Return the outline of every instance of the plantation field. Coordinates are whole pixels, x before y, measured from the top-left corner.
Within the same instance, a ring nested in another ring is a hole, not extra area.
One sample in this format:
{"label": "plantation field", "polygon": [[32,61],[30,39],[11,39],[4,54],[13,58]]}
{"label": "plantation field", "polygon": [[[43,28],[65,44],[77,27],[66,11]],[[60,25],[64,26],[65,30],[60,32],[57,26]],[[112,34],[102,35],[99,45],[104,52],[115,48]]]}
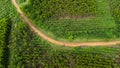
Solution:
{"label": "plantation field", "polygon": [[10,22],[8,22],[8,20],[4,18],[0,20],[0,68],[6,67],[6,66],[8,63],[8,57],[6,56],[10,53],[6,53],[9,52],[7,45],[8,45],[8,38],[9,34],[10,30],[9,32],[10,26]]}
{"label": "plantation field", "polygon": [[[12,68],[37,68],[35,67],[42,68],[55,68],[53,67],[62,68],[60,67],[67,68],[87,68],[85,67],[89,68],[93,67],[98,68],[98,67],[103,68],[114,68],[119,67],[116,62],[116,58],[119,54],[120,49],[119,45],[117,45],[113,47],[112,46],[108,47],[99,47],[101,46],[95,47],[74,47],[76,48],[60,46],[51,44],[45,41],[41,38],[29,30],[28,26],[21,22],[20,24],[19,22],[15,28],[14,26],[12,30],[16,29],[16,31],[12,31],[12,35],[11,35],[13,39],[11,40],[12,42],[12,46],[10,46],[11,52],[12,52],[11,57],[10,63],[9,67]],[[14,60],[15,59],[17,60]]]}
{"label": "plantation field", "polygon": [[120,29],[119,31],[120,27],[120,1],[114,0],[110,0],[110,4],[112,15],[114,18],[116,22],[115,22],[117,26],[117,34],[119,37]]}
{"label": "plantation field", "polygon": [[[117,45],[105,47],[100,46],[92,47],[86,46],[72,47],[62,46],[56,45],[46,41],[35,33],[29,27],[23,20],[20,15],[17,11],[14,5],[13,6],[11,0],[0,0],[0,68],[120,68],[120,46],[119,44]],[[101,21],[102,24],[104,24],[103,27],[100,23],[96,23],[93,24],[98,26],[99,26],[98,31],[101,29],[107,30],[113,31],[115,30],[111,28],[116,28],[115,32],[114,33],[119,39],[120,35],[120,26],[120,22],[119,13],[120,1],[116,0],[111,0],[111,1],[107,3],[110,4],[110,7],[109,7],[112,13],[111,15],[113,16],[114,20],[109,22],[112,24],[105,24]],[[95,22],[95,19],[98,19],[97,14],[96,12],[95,16],[86,19],[86,18],[80,19],[76,19],[75,21],[74,17],[72,20],[66,19],[57,19],[53,21],[53,25],[56,22],[61,22],[55,25],[59,26],[57,25],[62,25],[61,21],[64,22],[69,23],[68,25],[70,24],[69,22],[75,23],[77,24],[73,26],[75,26],[79,25],[80,27],[81,28],[86,28],[92,31],[94,28],[98,28],[92,25],[93,23],[88,23],[88,21],[92,21]],[[25,2],[26,0],[17,0],[21,6],[25,5],[30,2]],[[99,15],[104,17],[106,16],[107,19],[111,19],[113,17],[107,17],[106,15]],[[51,21],[53,20],[49,20],[40,22],[49,22],[50,24],[52,23]],[[74,30],[72,26],[71,27],[66,27],[72,30]],[[83,29],[82,30],[77,27],[75,27],[79,29],[79,31],[83,31]],[[77,23],[82,20],[81,24]],[[85,27],[81,27],[84,23]],[[108,38],[109,36],[109,39],[111,35],[110,35],[106,37]],[[44,28],[44,26],[43,26],[39,29]],[[88,26],[93,26],[91,28]],[[115,23],[113,22],[115,19]],[[55,30],[53,31],[57,31],[59,30]],[[37,22],[33,23],[36,24]],[[66,33],[62,34],[65,35],[65,34]],[[40,0],[35,0],[38,1]],[[91,1],[93,0],[88,0]]]}
{"label": "plantation field", "polygon": [[[38,0],[33,2],[30,0],[29,0],[28,4],[24,5],[21,5],[21,8],[25,13],[34,23],[35,24],[44,32],[48,35],[58,40],[62,39],[62,41],[72,41],[76,40],[81,41],[95,41],[94,39],[96,39],[96,41],[105,40],[108,39],[106,40],[114,39],[118,38],[115,33],[117,29],[116,26],[116,24],[114,18],[113,18],[111,13],[109,1],[105,0],[95,0],[83,1],[85,0],[77,1],[71,1],[67,0],[63,1],[60,0],[56,1],[57,0],[42,1],[42,2]],[[63,11],[67,9],[69,11]],[[51,6],[48,6],[52,4],[52,8]],[[79,3],[79,7],[78,5]],[[41,4],[38,4],[39,3]],[[56,3],[58,4],[55,4]]]}

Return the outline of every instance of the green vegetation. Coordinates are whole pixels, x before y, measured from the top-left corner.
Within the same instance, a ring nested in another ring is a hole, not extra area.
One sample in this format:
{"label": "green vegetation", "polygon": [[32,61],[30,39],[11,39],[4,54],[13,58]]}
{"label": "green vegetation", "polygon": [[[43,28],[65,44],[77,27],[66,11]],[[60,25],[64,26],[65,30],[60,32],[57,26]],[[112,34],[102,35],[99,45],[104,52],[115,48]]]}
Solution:
{"label": "green vegetation", "polygon": [[[94,16],[96,12],[95,12],[96,10],[95,5],[95,1],[93,0],[86,1],[84,0],[76,0],[78,1],[70,0],[43,0],[45,1],[37,0],[32,1],[34,0],[28,0],[29,4],[28,6],[23,7],[25,12],[29,14],[30,12],[30,14],[29,16],[32,16],[30,17],[35,18],[37,14],[37,18],[40,19],[44,20],[52,18],[61,18],[65,16],[77,18],[78,17],[90,16]],[[31,13],[35,13],[33,14],[32,15]],[[32,10],[30,9],[31,7],[32,9]]]}
{"label": "green vegetation", "polygon": [[8,20],[4,18],[0,20],[0,68],[6,67],[6,64],[8,64],[8,62],[9,50],[7,46],[8,44],[8,39],[10,28],[10,22],[8,22]]}
{"label": "green vegetation", "polygon": [[110,0],[110,2],[111,12],[116,22],[117,27],[116,34],[119,38],[120,36],[120,1],[116,0]]}
{"label": "green vegetation", "polygon": [[25,5],[27,2],[27,0],[17,0],[19,5]]}
{"label": "green vegetation", "polygon": [[25,0],[16,0],[19,2],[17,3],[23,3],[27,1]]}
{"label": "green vegetation", "polygon": [[13,31],[11,36],[12,36],[11,44],[13,44],[10,47],[12,54],[11,53],[11,58],[9,67],[12,68],[49,68],[62,68],[92,68],[90,67],[98,68],[96,67],[103,68],[116,68],[117,66],[114,61],[116,60],[114,60],[116,56],[118,51],[120,51],[120,47],[115,48],[117,47],[116,46],[114,47],[81,47],[71,48],[67,47],[59,46],[59,48],[54,47],[54,45],[44,41],[44,40],[37,36],[31,32],[26,24],[20,23],[19,23],[11,30],[15,30],[16,28],[16,31]]}
{"label": "green vegetation", "polygon": [[[9,46],[12,45],[8,42],[12,39],[9,38],[9,34],[11,34],[11,31],[10,31],[14,24],[15,26],[18,21],[21,22],[22,20],[19,15],[19,13],[17,13],[16,8],[15,8],[13,4],[12,6],[11,0],[0,0],[0,68],[8,68],[9,63],[9,59],[11,59],[10,56],[12,55],[9,55],[9,52],[12,52],[9,50]],[[16,30],[11,30],[14,31]]]}
{"label": "green vegetation", "polygon": [[[95,38],[96,40],[96,41],[112,39],[116,39],[117,36],[113,33],[116,31],[116,26],[115,21],[113,18],[111,13],[110,12],[109,1],[105,0],[88,0],[90,1],[82,0],[47,0],[42,1],[40,0],[35,1],[37,0],[31,1],[33,0],[28,0],[28,4],[22,5],[21,8],[25,13],[34,23],[35,24],[44,32],[50,36],[54,36],[52,37],[58,40],[63,39],[62,41],[66,41],[64,40],[71,41],[77,40],[80,41],[94,41]],[[51,34],[48,34],[49,33]]]}
{"label": "green vegetation", "polygon": [[[114,61],[119,60],[115,58],[119,56],[117,55],[120,55],[120,45],[105,47],[84,47],[84,46],[72,48],[72,47],[59,46],[57,45],[51,44],[48,42],[47,42],[32,32],[28,26],[24,23],[20,17],[19,13],[18,13],[13,5],[12,6],[11,0],[0,0],[0,24],[0,68],[62,68],[87,68],[120,68],[119,63],[118,63]],[[104,20],[109,19],[111,19],[111,16],[108,16],[111,14],[107,13],[109,14],[104,13],[103,15],[96,13],[93,15],[91,15],[97,19],[97,15],[99,15],[105,19],[102,19],[101,23],[100,25],[100,23],[94,24],[94,26],[91,30],[94,28],[99,31],[101,29],[108,31],[107,35],[110,35],[106,38],[112,38],[110,37],[112,33],[111,31],[114,31],[115,25],[116,23],[117,24],[117,28],[120,28],[118,24],[120,23],[119,19],[119,13],[117,13],[119,8],[118,6],[120,2],[117,0],[111,0],[111,1],[104,5],[101,6],[103,7],[109,3],[113,3],[110,5],[112,12],[111,12],[116,22],[115,24],[113,23],[114,20],[109,23],[111,24],[106,23],[106,24],[103,23],[107,22],[109,22]],[[53,21],[55,25],[55,22],[59,22],[60,23],[56,24],[57,26],[61,24],[61,21],[65,22],[68,26],[72,23],[78,23],[74,26],[77,26],[77,24],[81,29],[84,24],[78,25],[80,23],[77,22],[81,21],[85,22],[86,23],[84,29],[85,27],[87,31],[87,27],[90,31],[90,28],[89,26],[93,26],[93,22],[92,24],[88,23],[88,21],[94,21],[95,18],[86,18],[90,20],[87,20],[85,19],[83,15],[83,19],[79,19],[78,17],[77,21],[74,18],[70,21],[69,19],[63,20],[57,19]],[[26,5],[28,5],[23,3],[24,2],[27,0],[18,0],[19,4]],[[68,39],[72,40],[76,37],[70,34],[69,32],[69,36]],[[47,25],[46,23],[52,21],[50,20],[45,21],[40,20],[40,21]],[[47,28],[49,25],[46,27],[43,24],[41,27],[41,28]],[[115,30],[117,36],[118,38],[119,33]],[[107,37],[103,33],[105,32],[103,32],[102,35],[103,37]],[[98,35],[98,37],[100,32],[98,32],[94,33]],[[54,29],[54,31],[56,31],[60,32],[59,30],[55,30],[59,28]],[[94,27],[99,25],[99,29]],[[9,31],[10,33],[10,38],[8,38],[8,37]],[[90,39],[94,34],[93,32],[93,35],[88,34],[89,37],[89,35],[91,36]],[[104,2],[102,2],[97,6],[101,7],[99,6]],[[104,24],[104,26],[101,27],[101,24],[102,24]],[[73,27],[71,24],[71,29],[73,29]],[[10,28],[12,28],[11,31],[12,32],[10,32]],[[48,28],[51,30],[54,28]],[[7,45],[9,45],[9,48],[7,48]],[[39,0],[33,0],[36,1],[41,1]],[[89,17],[89,15],[87,16],[86,14],[86,17]],[[106,29],[104,28],[107,26],[108,26]],[[10,50],[10,55],[8,54],[9,52]],[[107,16],[110,17],[110,18],[107,18]],[[61,34],[64,35],[65,35],[65,33]],[[90,0],[88,1],[92,1],[94,0]],[[105,4],[107,1],[105,0]],[[69,28],[70,30],[70,27],[66,27]],[[30,0],[28,0],[29,3]],[[116,8],[113,7],[116,6]],[[107,11],[107,10],[108,9],[104,10]],[[117,11],[117,12],[115,11],[116,9]],[[9,25],[13,24],[12,25],[12,26]],[[86,1],[88,0],[83,0]],[[68,25],[67,23],[68,21]],[[40,25],[39,23],[37,22]]]}

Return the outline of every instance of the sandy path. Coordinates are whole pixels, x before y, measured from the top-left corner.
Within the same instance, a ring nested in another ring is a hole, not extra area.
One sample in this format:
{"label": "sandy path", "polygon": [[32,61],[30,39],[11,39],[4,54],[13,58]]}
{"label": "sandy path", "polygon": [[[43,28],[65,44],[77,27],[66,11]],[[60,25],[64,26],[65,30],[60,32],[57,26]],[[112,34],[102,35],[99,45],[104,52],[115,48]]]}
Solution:
{"label": "sandy path", "polygon": [[16,0],[12,0],[12,4],[13,3],[17,10],[20,14],[23,19],[29,26],[34,32],[47,41],[48,41],[54,44],[65,46],[74,46],[72,47],[81,46],[106,46],[113,45],[120,44],[120,41],[116,41],[104,42],[66,42],[58,41],[49,37],[43,33],[42,34],[42,30],[41,32],[38,28],[34,27],[36,26],[32,24],[30,20],[26,17],[20,9],[19,5],[17,4]]}

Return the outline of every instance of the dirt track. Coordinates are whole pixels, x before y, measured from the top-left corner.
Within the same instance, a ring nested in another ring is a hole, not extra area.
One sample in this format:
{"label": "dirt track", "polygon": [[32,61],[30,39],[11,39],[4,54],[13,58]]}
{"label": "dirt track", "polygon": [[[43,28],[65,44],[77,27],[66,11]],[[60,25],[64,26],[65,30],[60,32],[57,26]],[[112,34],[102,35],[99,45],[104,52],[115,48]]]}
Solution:
{"label": "dirt track", "polygon": [[34,32],[47,41],[48,41],[54,44],[65,46],[74,46],[72,47],[81,46],[108,46],[113,45],[120,44],[120,41],[116,41],[104,42],[83,42],[85,43],[79,42],[66,42],[58,41],[49,37],[43,33],[42,34],[42,30],[41,32],[38,28],[34,27],[36,26],[32,24],[30,20],[26,17],[20,9],[19,5],[17,4],[16,0],[12,0],[12,4],[13,3],[17,10],[20,14],[23,19],[29,26]]}

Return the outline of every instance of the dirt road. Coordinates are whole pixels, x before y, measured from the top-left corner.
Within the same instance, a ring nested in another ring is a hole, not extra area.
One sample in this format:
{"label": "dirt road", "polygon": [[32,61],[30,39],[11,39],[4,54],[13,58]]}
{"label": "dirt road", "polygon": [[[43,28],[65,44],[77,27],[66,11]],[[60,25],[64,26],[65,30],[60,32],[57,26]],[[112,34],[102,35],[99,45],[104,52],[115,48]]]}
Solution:
{"label": "dirt road", "polygon": [[108,46],[113,45],[120,44],[120,41],[116,41],[104,42],[83,42],[85,43],[81,42],[66,42],[58,41],[54,39],[49,37],[46,35],[41,31],[37,28],[36,29],[35,24],[34,26],[31,22],[24,14],[21,10],[17,2],[15,1],[17,0],[12,0],[13,5],[15,6],[17,10],[20,14],[23,19],[35,33],[47,41],[48,41],[54,44],[65,46],[70,46],[74,47],[79,46]]}

